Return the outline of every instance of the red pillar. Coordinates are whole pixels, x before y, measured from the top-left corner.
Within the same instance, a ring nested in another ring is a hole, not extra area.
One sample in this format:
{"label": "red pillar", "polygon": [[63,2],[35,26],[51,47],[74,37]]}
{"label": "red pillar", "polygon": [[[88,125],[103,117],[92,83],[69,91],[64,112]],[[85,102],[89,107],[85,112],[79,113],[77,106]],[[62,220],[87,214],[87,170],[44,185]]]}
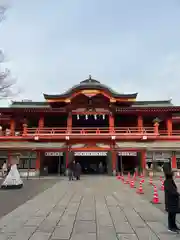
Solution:
{"label": "red pillar", "polygon": [[40,155],[41,157],[40,151],[37,151],[36,164],[36,170],[40,170]]}
{"label": "red pillar", "polygon": [[38,127],[39,129],[40,127],[40,129],[44,127],[44,116],[42,116],[39,118]]}
{"label": "red pillar", "polygon": [[67,129],[70,134],[72,131],[72,115],[70,112],[67,119]]}
{"label": "red pillar", "polygon": [[159,135],[159,124],[160,123],[156,122],[154,124],[154,133],[157,135]]}
{"label": "red pillar", "polygon": [[14,119],[11,119],[10,124],[10,131],[12,136],[16,135],[15,134],[15,123]]}
{"label": "red pillar", "polygon": [[114,117],[111,112],[109,115],[109,132],[114,132]]}
{"label": "red pillar", "polygon": [[171,165],[172,169],[177,169],[177,165],[176,154],[177,153],[173,152],[171,160]]}
{"label": "red pillar", "polygon": [[138,130],[140,133],[142,131],[143,125],[143,120],[142,116],[139,115],[137,120]]}
{"label": "red pillar", "polygon": [[27,124],[25,122],[23,125],[23,135],[27,135]]}
{"label": "red pillar", "polygon": [[168,118],[166,121],[167,128],[168,136],[172,135],[172,118]]}

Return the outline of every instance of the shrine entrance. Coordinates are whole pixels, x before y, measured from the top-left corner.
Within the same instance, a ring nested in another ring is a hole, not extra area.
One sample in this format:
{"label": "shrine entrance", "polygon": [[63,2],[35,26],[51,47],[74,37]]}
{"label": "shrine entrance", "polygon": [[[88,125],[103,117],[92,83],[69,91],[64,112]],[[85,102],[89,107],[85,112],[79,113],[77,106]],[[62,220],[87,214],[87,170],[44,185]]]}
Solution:
{"label": "shrine entrance", "polygon": [[41,160],[41,175],[49,175],[62,174],[63,172],[64,161],[63,152],[45,152],[42,157]]}
{"label": "shrine entrance", "polygon": [[82,174],[107,174],[107,152],[74,152],[74,158],[76,163],[79,162],[81,166],[82,170]]}
{"label": "shrine entrance", "polygon": [[118,172],[125,173],[125,174],[129,172],[132,174],[134,173],[136,168],[137,168],[138,164],[138,156],[137,152],[118,152],[118,160],[117,164]]}

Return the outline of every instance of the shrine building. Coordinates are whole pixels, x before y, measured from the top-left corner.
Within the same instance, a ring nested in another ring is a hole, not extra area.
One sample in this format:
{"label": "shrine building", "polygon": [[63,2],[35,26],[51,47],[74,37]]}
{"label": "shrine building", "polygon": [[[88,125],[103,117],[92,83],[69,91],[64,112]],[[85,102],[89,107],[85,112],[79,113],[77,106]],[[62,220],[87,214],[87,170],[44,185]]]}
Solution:
{"label": "shrine building", "polygon": [[174,106],[170,100],[154,101],[136,101],[138,93],[126,94],[119,93],[98,81],[90,77],[64,92],[56,95],[44,94],[44,101],[40,102],[26,101],[14,102],[8,107],[0,108],[0,166],[5,160],[10,164],[14,153],[20,153],[18,164],[21,174],[25,176],[28,172],[31,176],[49,174],[64,174],[67,168],[69,162],[73,159],[81,164],[83,173],[99,174],[98,165],[103,164],[104,174],[112,175],[118,172],[127,172],[137,168],[143,171],[153,167],[158,172],[166,161],[171,165],[172,169],[180,169],[180,106]]}

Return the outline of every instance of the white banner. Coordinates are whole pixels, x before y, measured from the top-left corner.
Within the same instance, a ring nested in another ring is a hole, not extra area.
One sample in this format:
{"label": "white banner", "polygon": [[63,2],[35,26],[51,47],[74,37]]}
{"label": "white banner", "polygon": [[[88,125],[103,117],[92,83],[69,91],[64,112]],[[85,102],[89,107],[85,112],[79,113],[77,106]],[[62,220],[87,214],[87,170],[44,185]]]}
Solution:
{"label": "white banner", "polygon": [[45,156],[63,156],[63,152],[45,152]]}
{"label": "white banner", "polygon": [[74,152],[74,156],[107,156],[107,152]]}
{"label": "white banner", "polygon": [[137,152],[118,152],[118,155],[121,156],[137,156]]}

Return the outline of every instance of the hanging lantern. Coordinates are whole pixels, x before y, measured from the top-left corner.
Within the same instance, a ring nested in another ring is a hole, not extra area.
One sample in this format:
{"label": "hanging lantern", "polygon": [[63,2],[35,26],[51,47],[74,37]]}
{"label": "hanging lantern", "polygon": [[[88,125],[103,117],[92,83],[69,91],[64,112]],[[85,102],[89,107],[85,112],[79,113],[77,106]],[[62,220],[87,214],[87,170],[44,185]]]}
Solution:
{"label": "hanging lantern", "polygon": [[88,120],[88,115],[87,116],[86,114],[85,119]]}
{"label": "hanging lantern", "polygon": [[78,113],[77,118],[78,121],[80,118]]}
{"label": "hanging lantern", "polygon": [[94,119],[97,120],[97,115],[94,115]]}

